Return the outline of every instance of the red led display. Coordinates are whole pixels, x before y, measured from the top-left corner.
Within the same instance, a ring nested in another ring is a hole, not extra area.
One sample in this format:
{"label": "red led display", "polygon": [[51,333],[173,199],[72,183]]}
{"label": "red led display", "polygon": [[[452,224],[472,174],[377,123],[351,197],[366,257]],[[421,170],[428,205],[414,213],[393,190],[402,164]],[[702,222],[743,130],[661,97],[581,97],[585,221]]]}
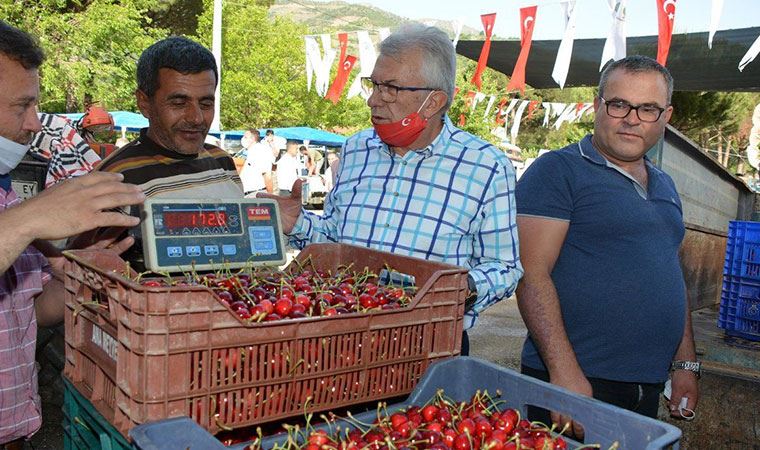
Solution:
{"label": "red led display", "polygon": [[227,225],[227,216],[226,212],[216,211],[180,212],[163,212],[163,219],[164,227],[170,229],[200,227],[222,227]]}

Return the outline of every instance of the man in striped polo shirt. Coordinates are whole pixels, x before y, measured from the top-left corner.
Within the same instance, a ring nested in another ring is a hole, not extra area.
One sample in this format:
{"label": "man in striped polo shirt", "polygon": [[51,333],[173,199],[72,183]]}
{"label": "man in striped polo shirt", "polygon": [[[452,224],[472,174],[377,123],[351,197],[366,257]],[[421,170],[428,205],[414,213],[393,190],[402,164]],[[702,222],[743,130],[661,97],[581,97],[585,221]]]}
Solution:
{"label": "man in striped polo shirt", "polygon": [[[285,230],[294,246],[301,247],[310,242],[333,241],[365,246],[379,250],[450,263],[469,269],[471,296],[467,304],[465,328],[473,327],[478,312],[513,293],[523,269],[519,261],[514,199],[515,172],[504,152],[453,125],[447,115],[454,93],[456,62],[453,45],[444,32],[435,28],[416,25],[395,32],[380,44],[380,52],[371,77],[362,79],[374,127],[349,138],[341,152],[341,162],[336,183],[326,200],[323,217],[304,210],[300,206],[300,184],[295,185],[291,198],[279,197]],[[461,352],[466,353],[468,344],[464,334]]]}
{"label": "man in striped polo shirt", "polygon": [[[209,50],[184,37],[171,37],[153,44],[142,53],[137,65],[137,103],[142,113],[149,121],[149,127],[141,130],[139,138],[115,152],[100,165],[99,170],[122,173],[126,181],[140,186],[148,197],[175,198],[243,198],[242,186],[232,158],[222,149],[204,143],[214,116],[215,92],[218,76],[215,59]],[[136,271],[144,270],[141,241],[124,254]],[[139,226],[129,231],[137,241],[141,240]],[[139,208],[132,208],[132,215],[139,215]]]}

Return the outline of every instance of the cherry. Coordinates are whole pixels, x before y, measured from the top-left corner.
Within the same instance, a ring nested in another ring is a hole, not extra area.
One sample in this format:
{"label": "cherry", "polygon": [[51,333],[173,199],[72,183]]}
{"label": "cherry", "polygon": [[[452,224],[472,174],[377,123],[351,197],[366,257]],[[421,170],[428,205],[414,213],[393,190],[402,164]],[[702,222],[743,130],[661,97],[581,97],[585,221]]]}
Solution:
{"label": "cherry", "polygon": [[287,316],[290,312],[293,306],[292,300],[286,297],[281,297],[274,305],[274,309],[277,314],[281,316]]}

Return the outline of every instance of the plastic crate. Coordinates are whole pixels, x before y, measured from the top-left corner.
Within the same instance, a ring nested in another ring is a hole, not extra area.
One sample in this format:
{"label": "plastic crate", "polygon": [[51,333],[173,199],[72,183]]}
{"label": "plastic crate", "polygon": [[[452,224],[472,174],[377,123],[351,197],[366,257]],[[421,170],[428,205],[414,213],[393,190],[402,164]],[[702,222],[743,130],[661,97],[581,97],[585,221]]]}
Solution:
{"label": "plastic crate", "polygon": [[[524,416],[529,404],[569,414],[584,426],[587,443],[601,444],[602,449],[608,448],[616,441],[621,449],[654,450],[668,448],[678,449],[682,430],[672,425],[653,419],[589,398],[479,359],[467,357],[460,357],[436,363],[431,366],[413,392],[405,402],[391,406],[389,412],[407,405],[422,405],[434,396],[438,389],[443,389],[446,395],[458,401],[468,401],[477,390],[487,390],[492,394],[500,392],[506,407],[519,409]],[[213,449],[225,449],[223,445],[208,433],[203,433],[195,423],[188,419],[175,419],[142,425],[129,432],[133,442],[141,450],[155,450],[183,448],[192,445],[196,448]],[[275,443],[283,443],[286,437],[274,436],[264,440],[262,447],[267,450]],[[375,410],[354,416],[357,420],[369,423],[377,416]],[[230,448],[243,449],[247,444],[241,444]],[[571,448],[577,448],[579,444],[571,441]],[[344,421],[341,426],[352,426]]]}
{"label": "plastic crate", "polygon": [[725,330],[727,334],[755,341],[760,341],[760,282],[739,277],[724,276],[722,293],[717,326]]}
{"label": "plastic crate", "polygon": [[133,448],[131,444],[94,408],[92,404],[77,391],[69,381],[64,378],[64,445],[64,450],[125,450]]}
{"label": "plastic crate", "polygon": [[410,393],[431,362],[460,354],[467,276],[463,268],[341,244],[314,244],[303,250],[296,259],[302,263],[310,259],[315,267],[331,271],[349,263],[378,272],[386,265],[415,277],[419,288],[409,307],[368,313],[247,324],[219,302],[210,289],[197,286],[171,287],[145,287],[122,276],[126,263],[111,251],[79,251],[67,252],[65,329],[66,333],[66,360],[64,372],[124,436],[132,426],[152,420],[188,415],[210,432],[252,425],[314,411],[321,411]]}
{"label": "plastic crate", "polygon": [[742,221],[730,221],[729,226],[724,269],[724,276],[740,277],[760,280],[760,222]]}

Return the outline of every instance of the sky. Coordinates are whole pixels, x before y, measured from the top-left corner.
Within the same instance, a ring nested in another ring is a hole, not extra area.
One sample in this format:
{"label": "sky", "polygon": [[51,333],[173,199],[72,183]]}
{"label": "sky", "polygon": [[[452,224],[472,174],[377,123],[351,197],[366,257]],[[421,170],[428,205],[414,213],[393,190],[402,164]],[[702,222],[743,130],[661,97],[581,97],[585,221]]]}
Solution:
{"label": "sky", "polygon": [[[410,19],[426,19],[453,20],[458,18],[462,23],[479,31],[483,29],[480,19],[480,14],[497,13],[494,33],[501,38],[519,38],[519,8],[538,4],[533,40],[561,39],[564,29],[560,0],[342,0],[349,3],[368,4]],[[605,38],[611,25],[611,16],[607,0],[577,0],[576,38]],[[710,22],[712,0],[677,0],[677,4],[674,33],[708,31]],[[626,6],[626,36],[657,35],[657,0],[628,0]],[[724,0],[722,12],[718,30],[760,26],[760,0]]]}

